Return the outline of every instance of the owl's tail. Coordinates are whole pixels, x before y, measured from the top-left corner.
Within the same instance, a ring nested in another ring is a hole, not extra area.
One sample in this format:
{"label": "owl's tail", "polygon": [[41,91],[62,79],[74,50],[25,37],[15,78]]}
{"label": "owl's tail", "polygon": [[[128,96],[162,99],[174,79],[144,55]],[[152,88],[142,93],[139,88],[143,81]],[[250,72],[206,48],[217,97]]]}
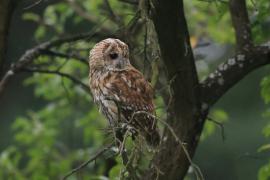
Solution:
{"label": "owl's tail", "polygon": [[160,143],[160,135],[158,131],[156,130],[152,130],[154,131],[148,132],[145,136],[145,138],[148,144],[149,145],[153,147],[157,147]]}

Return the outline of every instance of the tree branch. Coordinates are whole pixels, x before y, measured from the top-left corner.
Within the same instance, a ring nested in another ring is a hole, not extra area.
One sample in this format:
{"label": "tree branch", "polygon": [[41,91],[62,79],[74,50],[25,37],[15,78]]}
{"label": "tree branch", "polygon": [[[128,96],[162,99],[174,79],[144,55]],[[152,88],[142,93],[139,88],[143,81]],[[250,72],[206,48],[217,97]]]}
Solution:
{"label": "tree branch", "polygon": [[22,9],[27,10],[28,10],[36,6],[42,2],[42,0],[37,0],[37,1],[31,4],[24,8]]}
{"label": "tree branch", "polygon": [[72,170],[63,177],[62,180],[65,180],[72,175],[77,172],[84,168],[90,163],[94,161],[99,157],[105,153],[107,151],[113,146],[113,143],[105,147],[98,152],[97,151],[96,155],[80,165],[80,166],[77,167]]}
{"label": "tree branch", "polygon": [[89,86],[85,84],[81,81],[69,74],[61,72],[58,70],[45,70],[41,69],[27,68],[22,68],[21,71],[28,72],[36,73],[53,74],[66,78],[70,80],[76,84],[80,85],[84,91],[85,90],[89,95],[90,93]]}
{"label": "tree branch", "polygon": [[237,51],[246,51],[252,47],[252,41],[250,24],[246,6],[246,1],[244,0],[230,0],[229,2],[229,6],[232,22],[233,26],[235,30],[235,35],[237,46]]}
{"label": "tree branch", "polygon": [[225,63],[220,64],[218,68],[212,73],[201,83],[202,103],[202,108],[203,106],[205,111],[211,107],[214,104],[232,87],[237,83],[249,73],[254,70],[262,66],[270,63],[270,45],[266,46],[261,46],[253,47],[252,50],[243,54],[238,54],[232,58],[228,59]]}
{"label": "tree branch", "polygon": [[26,51],[15,64],[11,65],[11,66],[8,71],[7,71],[3,77],[0,82],[0,95],[4,89],[6,85],[10,80],[11,77],[18,72],[29,65],[30,64],[46,50],[50,49],[51,48],[59,46],[65,43],[74,42],[82,39],[86,39],[95,37],[100,35],[99,33],[93,32],[87,32],[89,33],[84,33],[76,35],[63,38],[61,38],[45,42],[33,48]]}
{"label": "tree branch", "polygon": [[112,8],[110,3],[109,0],[103,0],[108,13],[108,17],[120,27],[124,25],[124,24],[119,16],[115,14],[115,13]]}
{"label": "tree branch", "polygon": [[49,50],[45,49],[47,50],[42,50],[41,53],[49,56],[56,56],[69,59],[72,58],[77,60],[88,66],[88,61],[87,59],[75,54],[76,53],[69,53],[67,54],[51,50]]}
{"label": "tree branch", "polygon": [[96,18],[92,16],[79,5],[77,1],[76,3],[76,0],[66,0],[67,2],[74,11],[81,17],[90,22],[96,22]]}
{"label": "tree branch", "polygon": [[117,0],[124,3],[127,3],[133,5],[139,5],[139,1],[137,0]]}

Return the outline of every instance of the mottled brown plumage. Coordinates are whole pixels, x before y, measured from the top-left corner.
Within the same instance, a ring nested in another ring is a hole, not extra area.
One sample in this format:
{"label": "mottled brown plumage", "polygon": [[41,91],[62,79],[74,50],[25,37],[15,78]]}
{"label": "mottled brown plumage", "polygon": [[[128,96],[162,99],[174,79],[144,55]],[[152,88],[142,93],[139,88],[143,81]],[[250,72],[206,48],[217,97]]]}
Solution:
{"label": "mottled brown plumage", "polygon": [[144,79],[143,75],[130,64],[128,46],[120,40],[109,38],[97,43],[90,52],[89,62],[90,68],[90,88],[94,98],[94,100],[99,106],[101,111],[109,121],[110,125],[113,127],[124,123],[135,129],[136,133],[141,133],[149,144],[154,145],[159,144],[159,134],[156,125],[155,118],[151,115],[154,115],[153,92],[151,85]]}

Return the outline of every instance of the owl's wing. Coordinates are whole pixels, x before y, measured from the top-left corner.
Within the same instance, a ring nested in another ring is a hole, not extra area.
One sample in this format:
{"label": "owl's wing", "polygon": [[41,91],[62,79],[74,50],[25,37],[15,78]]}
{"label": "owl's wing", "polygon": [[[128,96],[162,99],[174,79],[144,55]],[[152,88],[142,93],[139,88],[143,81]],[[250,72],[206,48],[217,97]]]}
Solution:
{"label": "owl's wing", "polygon": [[104,76],[103,85],[103,93],[110,98],[118,103],[118,107],[120,105],[122,114],[124,115],[126,119],[130,119],[133,113],[139,111],[145,111],[149,113],[153,114],[154,110],[153,97],[153,90],[150,84],[146,81],[141,73],[134,68],[129,69],[124,71],[114,71],[113,73],[109,73],[105,78]]}
{"label": "owl's wing", "polygon": [[146,111],[151,113],[154,111],[153,98],[153,90],[150,84],[146,81],[141,73],[134,68],[130,68],[130,69],[123,71],[117,71],[111,74],[106,78],[104,80],[104,85],[106,89],[108,89],[109,94],[107,94],[111,97],[126,109],[131,109],[135,111]]}
{"label": "owl's wing", "polygon": [[[143,133],[145,137],[147,142],[152,145],[158,145],[160,137],[158,132],[156,128],[156,120],[153,115],[154,115],[153,90],[150,84],[146,81],[141,73],[134,68],[130,68],[129,70],[121,71],[115,71],[107,74],[103,81],[103,95],[114,101],[113,106],[111,102],[106,104],[110,107],[110,112],[114,112],[114,117],[120,117],[116,115],[120,109],[121,114],[121,119],[116,119],[121,121],[122,117],[138,130]],[[134,113],[139,112],[136,114]]]}

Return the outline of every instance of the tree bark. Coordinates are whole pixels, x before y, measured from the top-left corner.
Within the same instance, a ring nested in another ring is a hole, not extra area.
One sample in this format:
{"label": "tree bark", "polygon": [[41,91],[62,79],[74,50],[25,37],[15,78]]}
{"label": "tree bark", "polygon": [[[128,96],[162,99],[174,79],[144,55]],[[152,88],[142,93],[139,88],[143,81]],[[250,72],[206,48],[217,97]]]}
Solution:
{"label": "tree bark", "polygon": [[5,65],[5,56],[7,49],[7,43],[8,31],[12,15],[15,5],[13,1],[11,0],[1,0],[0,3],[0,80],[3,74],[3,70]]}
{"label": "tree bark", "polygon": [[[171,91],[169,99],[169,108],[167,121],[168,125],[165,129],[164,135],[158,152],[154,156],[150,169],[145,174],[144,179],[165,179],[176,180],[184,178],[191,163],[200,176],[200,171],[191,161],[197,147],[201,132],[209,110],[227,91],[249,73],[254,70],[260,67],[270,63],[270,45],[253,46],[251,35],[250,26],[246,9],[246,5],[244,0],[231,0],[229,5],[237,44],[236,46],[238,54],[234,57],[219,65],[217,69],[212,73],[201,83],[199,84],[193,56],[189,40],[189,35],[183,8],[183,1],[179,0],[150,0],[151,9],[150,14],[156,30],[161,51],[162,59],[167,71],[167,76]],[[188,152],[184,152],[183,145],[187,151]],[[171,128],[174,134],[172,136]],[[178,141],[180,139],[182,146]],[[236,8],[240,8],[239,12]]]}
{"label": "tree bark", "polygon": [[229,8],[231,16],[232,22],[235,32],[236,45],[237,51],[246,51],[251,48],[252,44],[252,39],[250,25],[248,14],[246,7],[246,1],[244,0],[230,0],[229,3]]}
{"label": "tree bark", "polygon": [[[187,156],[192,157],[196,148],[199,136],[193,136],[201,133],[202,128],[202,124],[200,109],[200,101],[199,84],[193,56],[189,40],[189,35],[186,22],[184,15],[183,2],[178,0],[155,0],[150,2],[152,6],[150,13],[156,30],[161,51],[162,58],[166,67],[168,81],[170,82],[171,94],[168,113],[169,117],[167,122],[171,128],[172,127],[175,134],[183,144],[181,145],[177,139],[168,128],[165,130],[163,140],[160,146],[159,151],[155,156],[153,160],[152,167],[147,173],[146,179],[183,179],[188,169],[190,162]],[[183,150],[182,145],[187,150],[189,155]]]}
{"label": "tree bark", "polygon": [[202,95],[202,106],[209,108],[215,104],[228,90],[236,84],[248,74],[254,70],[265,65],[270,64],[270,45],[260,45],[262,46],[257,46],[253,48],[248,52],[242,53],[230,58],[225,62],[219,65],[217,69],[206,78],[201,84],[202,88],[201,87]]}

